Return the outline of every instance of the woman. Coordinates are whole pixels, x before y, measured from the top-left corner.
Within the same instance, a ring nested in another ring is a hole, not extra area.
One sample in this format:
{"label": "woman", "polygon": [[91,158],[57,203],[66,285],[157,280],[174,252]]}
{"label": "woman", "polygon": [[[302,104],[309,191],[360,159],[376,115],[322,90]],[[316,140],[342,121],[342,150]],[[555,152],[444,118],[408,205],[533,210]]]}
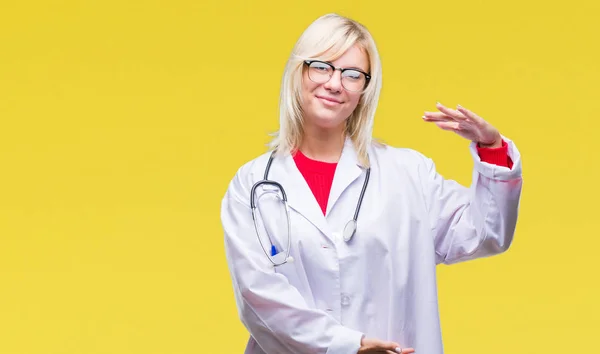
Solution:
{"label": "woman", "polygon": [[[336,15],[325,15],[309,25],[298,41],[284,71],[280,100],[280,129],[273,141],[270,151],[243,165],[232,180],[222,202],[222,223],[225,234],[225,248],[240,317],[251,335],[245,353],[410,353],[439,354],[443,353],[438,312],[436,281],[436,264],[450,264],[501,253],[511,244],[516,224],[522,182],[520,155],[515,145],[479,116],[464,108],[451,109],[437,103],[437,112],[425,112],[423,119],[469,140],[474,166],[472,186],[468,188],[440,177],[430,159],[411,149],[391,147],[372,141],[372,127],[381,85],[381,64],[375,44],[369,32],[356,21]],[[290,209],[285,211],[281,186]],[[264,179],[278,183],[258,183]]]}

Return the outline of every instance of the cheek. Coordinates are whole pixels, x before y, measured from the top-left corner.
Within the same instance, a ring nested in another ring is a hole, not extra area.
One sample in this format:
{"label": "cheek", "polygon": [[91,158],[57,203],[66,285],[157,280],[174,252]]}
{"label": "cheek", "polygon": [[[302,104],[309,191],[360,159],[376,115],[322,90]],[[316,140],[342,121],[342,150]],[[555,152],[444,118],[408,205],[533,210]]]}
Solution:
{"label": "cheek", "polygon": [[302,83],[302,87],[303,95],[307,96],[308,95],[312,93],[319,85],[311,81],[306,73],[304,73],[303,76]]}
{"label": "cheek", "polygon": [[313,83],[304,83],[302,86],[302,94],[303,100],[305,105],[310,105],[312,101],[313,95],[314,97],[314,92],[318,85],[316,85]]}
{"label": "cheek", "polygon": [[348,103],[348,109],[350,109],[352,111],[356,108],[360,100],[361,96],[359,95],[351,95],[353,96],[349,96]]}

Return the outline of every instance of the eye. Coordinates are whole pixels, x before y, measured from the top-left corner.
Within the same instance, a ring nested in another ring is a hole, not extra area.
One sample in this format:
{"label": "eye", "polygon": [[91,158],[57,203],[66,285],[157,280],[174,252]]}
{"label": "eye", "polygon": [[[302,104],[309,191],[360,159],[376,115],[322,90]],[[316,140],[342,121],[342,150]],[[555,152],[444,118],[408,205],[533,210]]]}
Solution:
{"label": "eye", "polygon": [[310,64],[311,69],[318,71],[327,71],[331,70],[331,67],[324,63],[316,62],[314,62]]}
{"label": "eye", "polygon": [[345,71],[344,72],[344,77],[349,79],[352,80],[360,80],[363,74],[361,72],[354,70],[347,70]]}

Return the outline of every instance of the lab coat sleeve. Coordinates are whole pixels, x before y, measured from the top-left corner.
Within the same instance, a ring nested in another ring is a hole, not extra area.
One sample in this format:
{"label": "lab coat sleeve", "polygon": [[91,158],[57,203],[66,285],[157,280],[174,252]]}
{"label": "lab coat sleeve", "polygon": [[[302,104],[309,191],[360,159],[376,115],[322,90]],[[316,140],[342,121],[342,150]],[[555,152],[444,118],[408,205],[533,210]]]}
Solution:
{"label": "lab coat sleeve", "polygon": [[238,172],[222,201],[221,215],[225,236],[225,250],[239,316],[242,322],[260,347],[267,353],[305,353],[344,354],[357,353],[363,334],[352,329],[343,326],[327,313],[318,309],[310,308],[297,289],[289,283],[284,275],[275,272],[263,251],[256,236],[251,214],[249,199],[251,183],[243,183],[245,173]]}
{"label": "lab coat sleeve", "polygon": [[513,162],[512,168],[495,165],[481,161],[478,155],[475,142],[470,144],[469,149],[474,162],[472,181],[469,188],[461,185],[455,181],[446,179],[437,172],[431,159],[425,157],[422,180],[429,219],[433,235],[437,263],[451,264],[494,255],[506,251],[512,243],[517,221],[522,186],[521,157],[516,145],[509,138],[503,137],[508,145],[508,153]]}

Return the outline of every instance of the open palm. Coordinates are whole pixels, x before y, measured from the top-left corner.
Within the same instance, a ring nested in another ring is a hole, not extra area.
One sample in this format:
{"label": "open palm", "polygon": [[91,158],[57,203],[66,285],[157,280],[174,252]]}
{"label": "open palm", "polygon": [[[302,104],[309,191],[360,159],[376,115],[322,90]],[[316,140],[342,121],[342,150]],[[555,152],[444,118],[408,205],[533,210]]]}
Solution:
{"label": "open palm", "polygon": [[438,102],[436,106],[440,112],[425,112],[423,117],[424,121],[433,123],[442,129],[452,131],[461,136],[467,139],[478,143],[484,147],[497,147],[501,145],[501,136],[498,130],[478,115],[463,107],[458,105],[456,110],[448,108]]}

